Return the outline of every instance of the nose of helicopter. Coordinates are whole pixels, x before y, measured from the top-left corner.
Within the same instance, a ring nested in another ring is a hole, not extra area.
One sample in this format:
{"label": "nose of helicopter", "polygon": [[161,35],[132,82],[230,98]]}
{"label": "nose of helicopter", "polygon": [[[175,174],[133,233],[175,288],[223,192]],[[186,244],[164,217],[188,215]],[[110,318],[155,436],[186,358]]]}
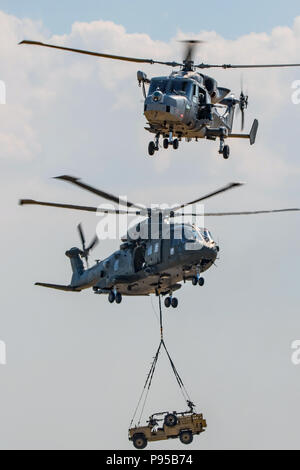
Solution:
{"label": "nose of helicopter", "polygon": [[194,241],[192,242],[187,242],[185,245],[185,252],[188,257],[194,260],[198,260],[199,256],[203,259],[204,259],[212,263],[214,263],[217,258],[218,254],[220,250],[219,246],[215,245],[209,246],[198,241]]}
{"label": "nose of helicopter", "polygon": [[185,115],[186,105],[185,101],[186,101],[185,97],[181,96],[175,96],[161,93],[157,91],[153,95],[146,98],[145,102],[144,113],[146,118],[150,121],[168,121],[166,122],[174,121],[183,120]]}

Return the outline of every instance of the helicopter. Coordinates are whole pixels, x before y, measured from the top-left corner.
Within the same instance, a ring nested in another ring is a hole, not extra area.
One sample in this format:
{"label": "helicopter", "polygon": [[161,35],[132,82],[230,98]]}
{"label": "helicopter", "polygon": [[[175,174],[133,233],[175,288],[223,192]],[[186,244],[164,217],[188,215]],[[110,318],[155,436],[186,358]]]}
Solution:
{"label": "helicopter", "polygon": [[[172,71],[169,76],[154,77],[149,79],[143,71],[137,71],[138,86],[142,87],[144,99],[144,113],[149,126],[144,128],[156,137],[148,145],[148,152],[151,157],[159,150],[161,136],[163,140],[163,146],[166,150],[171,145],[175,150],[179,148],[179,142],[184,138],[188,141],[202,139],[215,140],[219,139],[219,153],[227,160],[230,155],[230,147],[224,142],[228,138],[248,139],[251,146],[255,143],[259,124],[257,119],[254,120],[249,134],[233,133],[233,123],[236,108],[241,112],[241,131],[244,131],[245,111],[248,106],[248,97],[242,87],[239,99],[235,98],[230,89],[224,87],[220,87],[215,79],[198,71],[212,68],[233,69],[266,68],[298,67],[300,64],[276,64],[244,65],[195,63],[194,58],[196,45],[204,41],[194,40],[183,41],[186,49],[182,62],[135,58],[94,52],[49,44],[37,41],[23,40],[19,44],[33,45],[56,49],[104,58],[137,63],[158,64],[181,69]],[[148,94],[145,85],[149,85]]]}
{"label": "helicopter", "polygon": [[[69,183],[119,205],[126,209],[105,209],[87,206],[45,202],[29,199],[20,199],[19,205],[36,205],[105,214],[141,216],[142,220],[129,228],[125,236],[121,238],[122,243],[119,249],[102,261],[98,260],[93,267],[89,268],[88,259],[91,251],[99,241],[97,235],[87,247],[85,237],[81,224],[77,225],[82,248],[73,247],[65,253],[70,260],[73,274],[69,285],[61,285],[37,282],[38,286],[69,292],[78,292],[91,288],[95,294],[103,294],[108,296],[109,303],[121,304],[123,296],[148,296],[152,294],[165,297],[165,307],[178,308],[178,299],[172,295],[182,287],[181,283],[191,282],[195,286],[204,286],[203,273],[214,265],[219,253],[220,249],[209,230],[184,221],[185,216],[195,217],[202,214],[193,212],[188,213],[183,209],[240,186],[245,183],[234,182],[187,203],[176,205],[170,209],[150,208],[121,199],[109,193],[86,184],[79,179],[68,175],[55,178]],[[287,209],[256,211],[205,213],[205,216],[227,216],[261,214],[299,211],[299,208]],[[183,218],[179,224],[174,220],[179,217]],[[86,260],[87,268],[85,268],[82,259]]]}

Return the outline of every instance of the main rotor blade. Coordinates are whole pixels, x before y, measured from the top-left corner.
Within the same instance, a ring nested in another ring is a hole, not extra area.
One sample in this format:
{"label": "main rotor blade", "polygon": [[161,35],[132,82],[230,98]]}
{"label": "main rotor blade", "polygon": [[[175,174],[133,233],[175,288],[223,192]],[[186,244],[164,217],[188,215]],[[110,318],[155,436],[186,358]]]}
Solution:
{"label": "main rotor blade", "polygon": [[69,182],[86,190],[103,198],[113,202],[117,204],[123,205],[129,207],[133,207],[141,210],[147,213],[147,209],[146,208],[128,201],[124,201],[113,195],[98,189],[86,184],[81,182],[80,179],[71,176],[65,175],[57,177],[54,179],[58,179]]}
{"label": "main rotor blade", "polygon": [[254,215],[263,214],[278,213],[291,212],[295,212],[300,211],[300,208],[288,208],[286,209],[264,210],[254,211],[231,212],[217,213],[208,213],[204,215],[207,216],[227,216],[246,215]]}
{"label": "main rotor blade", "polygon": [[287,209],[265,210],[253,211],[231,212],[227,212],[205,213],[175,213],[174,215],[175,217],[180,216],[198,217],[201,216],[209,217],[222,216],[227,216],[248,215],[256,215],[263,214],[278,213],[291,212],[295,212],[300,211],[300,208],[289,208]]}
{"label": "main rotor blade", "polygon": [[203,201],[216,195],[220,194],[236,187],[242,186],[244,183],[235,182],[227,185],[217,190],[206,195],[195,200],[181,205],[173,208],[172,211],[174,212],[178,210],[193,204]]}
{"label": "main rotor blade", "polygon": [[93,56],[117,60],[137,63],[141,63],[158,64],[172,66],[170,67],[182,66],[183,64],[175,62],[156,61],[152,59],[146,59],[130,57],[120,56],[95,52],[84,50],[54,45],[41,42],[37,41],[24,40],[19,43],[21,45],[25,44],[29,45],[33,45],[51,48],[56,49],[88,55]]}
{"label": "main rotor blade", "polygon": [[300,63],[290,64],[252,64],[254,65],[248,64],[244,65],[224,64],[206,64],[202,63],[194,66],[201,69],[215,68],[232,69],[240,69],[261,68],[276,68],[295,67],[300,67]]}
{"label": "main rotor blade", "polygon": [[104,214],[131,215],[144,215],[139,211],[131,212],[124,210],[103,209],[99,209],[96,207],[84,206],[78,205],[64,204],[38,201],[30,199],[23,199],[19,201],[19,205],[38,205],[43,206],[60,208],[74,210],[86,211],[91,212],[95,212]]}

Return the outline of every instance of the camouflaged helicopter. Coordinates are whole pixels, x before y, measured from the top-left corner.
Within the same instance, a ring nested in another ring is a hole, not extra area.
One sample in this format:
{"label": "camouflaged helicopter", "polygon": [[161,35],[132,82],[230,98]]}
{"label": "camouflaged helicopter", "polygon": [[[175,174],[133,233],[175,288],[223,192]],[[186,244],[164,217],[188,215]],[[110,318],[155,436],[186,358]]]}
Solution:
{"label": "camouflaged helicopter", "polygon": [[[121,199],[113,195],[86,184],[77,178],[70,176],[61,176],[56,179],[66,181],[105,199],[125,207],[125,209],[104,209],[95,207],[36,201],[31,199],[23,199],[19,201],[19,205],[38,205],[104,214],[141,216],[142,220],[132,225],[122,240],[121,248],[102,261],[98,261],[93,267],[89,268],[88,259],[90,252],[97,244],[98,238],[94,238],[88,247],[80,224],[78,228],[82,244],[82,249],[72,248],[66,252],[66,256],[70,259],[73,275],[69,285],[61,285],[45,283],[39,283],[35,285],[70,292],[79,292],[85,289],[92,288],[95,294],[101,294],[108,295],[109,302],[120,304],[123,296],[147,296],[152,294],[165,296],[165,306],[176,308],[178,304],[178,299],[172,295],[182,287],[182,282],[192,282],[193,286],[204,285],[202,274],[215,264],[219,251],[219,247],[208,230],[191,223],[186,223],[183,217],[195,217],[204,215],[196,212],[186,213],[185,208],[193,206],[212,197],[242,185],[242,183],[231,183],[219,189],[188,203],[176,205],[170,209],[153,209]],[[260,214],[295,211],[299,208],[261,211],[205,213],[205,216],[226,216]],[[87,270],[83,266],[82,257],[87,263]],[[181,217],[180,223],[174,222],[177,217]]]}
{"label": "camouflaged helicopter", "polygon": [[[195,64],[194,60],[195,46],[203,41],[185,41],[186,49],[183,62],[172,62],[113,55],[48,44],[36,41],[23,40],[20,44],[34,45],[116,60],[139,63],[167,65],[173,68],[180,67],[179,71],[173,71],[169,76],[155,77],[150,80],[142,70],[137,72],[138,85],[142,86],[144,97],[144,114],[148,122],[146,130],[155,135],[154,140],[149,143],[148,150],[150,156],[154,155],[159,149],[160,136],[163,138],[163,146],[166,150],[170,146],[177,150],[180,142],[184,137],[187,141],[202,139],[214,140],[219,139],[219,153],[227,160],[230,155],[230,148],[224,141],[229,138],[249,139],[251,146],[255,143],[258,127],[258,120],[255,119],[249,134],[237,133],[232,133],[235,110],[237,106],[241,113],[241,132],[244,128],[245,112],[248,106],[248,97],[242,89],[239,99],[236,99],[228,88],[220,87],[215,79],[197,71],[211,68],[232,69],[265,68],[275,68],[300,66],[300,64],[265,64],[255,65],[209,64],[201,63]],[[150,86],[147,94],[145,84]]]}

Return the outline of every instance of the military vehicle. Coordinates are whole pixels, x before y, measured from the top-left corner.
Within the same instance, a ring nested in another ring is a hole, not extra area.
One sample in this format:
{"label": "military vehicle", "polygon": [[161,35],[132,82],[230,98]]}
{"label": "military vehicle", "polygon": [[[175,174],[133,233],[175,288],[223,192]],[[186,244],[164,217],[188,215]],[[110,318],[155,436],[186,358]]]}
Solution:
{"label": "military vehicle", "polygon": [[[148,424],[149,425],[136,427],[129,429],[129,440],[133,442],[134,447],[138,449],[143,449],[147,446],[148,442],[160,441],[170,439],[174,439],[179,438],[182,443],[187,445],[192,443],[194,435],[198,435],[204,432],[207,424],[202,414],[192,413],[189,411],[180,413],[174,412],[162,412],[153,414],[149,419]],[[159,427],[159,422],[163,422],[162,427]],[[159,416],[163,416],[163,418],[158,418]]]}

